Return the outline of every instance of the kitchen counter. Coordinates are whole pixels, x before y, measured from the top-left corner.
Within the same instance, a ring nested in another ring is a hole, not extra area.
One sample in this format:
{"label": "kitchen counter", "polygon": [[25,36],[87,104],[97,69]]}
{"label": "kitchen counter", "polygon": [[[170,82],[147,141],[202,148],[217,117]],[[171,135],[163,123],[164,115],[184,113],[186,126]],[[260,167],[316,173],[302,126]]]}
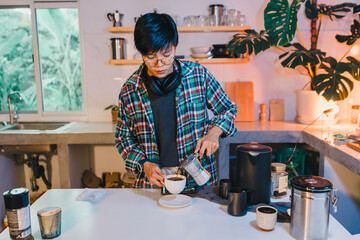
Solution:
{"label": "kitchen counter", "polygon": [[[103,189],[104,196],[95,202],[75,201],[76,197],[84,191],[84,189],[59,189],[48,191],[30,207],[31,213],[31,226],[34,239],[41,239],[36,212],[44,207],[55,206],[62,208],[62,233],[57,239],[129,239],[148,239],[199,240],[204,239],[208,240],[231,239],[256,239],[279,240],[294,239],[290,234],[290,223],[278,223],[273,231],[263,231],[256,226],[256,213],[249,212],[243,217],[233,217],[228,214],[226,205],[220,205],[201,198],[193,198],[190,206],[182,208],[170,208],[159,205],[158,200],[162,197],[159,190],[155,189],[148,190],[144,189]],[[328,239],[350,239],[351,234],[330,215]],[[9,240],[8,228],[0,234],[0,239]]]}
{"label": "kitchen counter", "polygon": [[[290,121],[284,122],[256,122],[237,122],[236,126],[238,133],[233,137],[220,140],[219,155],[219,179],[228,178],[229,168],[229,147],[231,143],[247,143],[251,141],[256,141],[262,143],[289,143],[304,142],[319,150],[322,156],[329,156],[347,168],[359,175],[360,175],[360,152],[352,149],[344,145],[336,146],[323,140],[326,139],[331,140],[334,133],[340,133],[344,135],[348,133],[354,134],[355,130],[354,125],[348,124],[338,124],[331,126],[325,125],[311,126],[306,129],[306,125],[299,124]],[[69,161],[73,161],[69,157],[69,146],[80,144],[114,144],[114,140],[115,124],[111,123],[95,122],[72,122],[57,130],[45,131],[18,130],[16,131],[0,131],[0,145],[28,145],[51,144],[56,144],[58,153],[59,163],[60,184],[61,188],[70,188],[69,165]],[[322,167],[320,165],[320,173]]]}
{"label": "kitchen counter", "polygon": [[350,134],[355,134],[355,126],[347,123],[332,125],[324,124],[309,126],[289,121],[283,122],[268,122],[270,121],[262,122],[256,121],[254,122],[239,122],[235,123],[238,132],[234,137],[222,139],[220,142],[219,153],[219,179],[228,178],[229,168],[229,162],[230,144],[234,144],[247,143],[253,141],[261,143],[295,143],[305,143],[319,150],[321,159],[319,169],[321,176],[323,172],[323,160],[324,156],[328,156],[360,176],[360,152],[353,149],[345,145],[339,145],[335,146],[333,142],[333,135],[339,133],[343,135]]}
{"label": "kitchen counter", "polygon": [[0,131],[0,145],[17,145],[40,144],[87,144],[114,144],[114,134],[116,125],[111,123],[105,122],[72,122],[68,124],[55,130],[48,130],[44,131],[34,130],[16,130]]}
{"label": "kitchen counter", "polygon": [[[106,122],[72,122],[64,126],[55,130],[40,131],[38,130],[18,130],[0,131],[0,145],[47,145],[51,144],[56,145],[59,164],[60,188],[70,188],[72,184],[70,178],[71,166],[76,166],[78,159],[76,155],[72,156],[72,147],[77,145],[86,144],[93,145],[91,144],[99,145],[103,144],[114,145],[114,134],[116,125],[111,123]],[[81,174],[81,172],[77,172],[76,174]]]}

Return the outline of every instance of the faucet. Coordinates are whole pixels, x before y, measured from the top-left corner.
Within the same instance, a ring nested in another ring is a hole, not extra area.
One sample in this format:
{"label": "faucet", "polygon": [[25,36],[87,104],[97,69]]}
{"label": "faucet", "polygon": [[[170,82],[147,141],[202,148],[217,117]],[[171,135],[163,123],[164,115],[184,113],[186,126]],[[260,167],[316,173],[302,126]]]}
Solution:
{"label": "faucet", "polygon": [[7,98],[9,107],[10,124],[13,125],[15,121],[16,122],[17,122],[18,116],[16,112],[14,111],[13,113],[12,108],[10,96],[13,95],[17,94],[19,98],[20,101],[22,98],[20,94],[20,92],[16,91],[14,92],[9,93]]}

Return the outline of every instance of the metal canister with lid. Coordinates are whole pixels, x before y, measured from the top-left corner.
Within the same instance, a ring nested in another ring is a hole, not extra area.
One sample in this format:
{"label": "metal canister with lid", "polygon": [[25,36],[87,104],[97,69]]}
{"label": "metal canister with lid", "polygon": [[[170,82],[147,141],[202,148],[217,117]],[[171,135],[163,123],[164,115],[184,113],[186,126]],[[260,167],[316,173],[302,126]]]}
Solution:
{"label": "metal canister with lid", "polygon": [[286,171],[286,165],[282,163],[274,162],[275,163],[271,163],[271,197],[274,198],[282,198],[286,196],[287,195],[288,181],[288,174]]}
{"label": "metal canister with lid", "polygon": [[110,55],[113,60],[125,59],[125,39],[123,38],[111,38],[108,44],[111,46],[110,51]]}
{"label": "metal canister with lid", "polygon": [[27,188],[15,188],[17,189],[12,189],[3,193],[4,200],[5,204],[5,209],[8,221],[9,231],[11,239],[22,239],[29,240],[33,239],[31,232],[30,210],[29,197],[29,192]]}
{"label": "metal canister with lid", "polygon": [[318,239],[327,239],[329,222],[330,202],[331,202],[334,208],[334,212],[336,212],[336,205],[338,198],[336,195],[336,190],[332,190],[333,185],[330,181],[322,177],[309,175],[295,176],[290,180],[292,188],[291,197],[291,210],[290,229],[290,233],[294,238],[299,240]]}

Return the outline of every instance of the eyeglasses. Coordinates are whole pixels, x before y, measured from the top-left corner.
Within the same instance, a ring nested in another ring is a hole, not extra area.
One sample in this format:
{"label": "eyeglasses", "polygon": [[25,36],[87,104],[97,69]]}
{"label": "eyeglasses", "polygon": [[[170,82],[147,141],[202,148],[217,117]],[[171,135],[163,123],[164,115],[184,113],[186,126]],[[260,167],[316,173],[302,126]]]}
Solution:
{"label": "eyeglasses", "polygon": [[152,59],[147,59],[143,61],[146,62],[148,66],[153,67],[159,62],[157,61],[162,61],[160,62],[164,65],[168,65],[171,64],[174,58],[174,54],[173,52],[170,56],[159,59],[154,58]]}

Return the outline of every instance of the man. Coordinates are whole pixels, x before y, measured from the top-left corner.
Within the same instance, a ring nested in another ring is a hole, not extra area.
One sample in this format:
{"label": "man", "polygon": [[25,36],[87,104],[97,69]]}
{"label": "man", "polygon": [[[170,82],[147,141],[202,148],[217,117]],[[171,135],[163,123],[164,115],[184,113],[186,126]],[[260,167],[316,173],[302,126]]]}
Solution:
{"label": "man", "polygon": [[[219,137],[233,136],[236,132],[234,122],[237,106],[231,102],[217,81],[205,68],[198,64],[179,60],[175,58],[178,41],[177,27],[172,18],[167,14],[149,13],[139,18],[136,24],[134,32],[135,47],[142,54],[143,64],[133,74],[124,85],[119,96],[119,115],[115,138],[115,144],[125,162],[125,166],[127,170],[137,175],[134,187],[161,187],[164,175],[176,172],[182,160],[193,153],[199,153],[199,160],[201,164],[211,175],[207,185],[213,185],[216,181],[216,171],[214,153],[219,148]],[[195,180],[187,175],[187,187],[196,186]],[[210,109],[214,113],[214,117],[210,120],[206,109]]]}

